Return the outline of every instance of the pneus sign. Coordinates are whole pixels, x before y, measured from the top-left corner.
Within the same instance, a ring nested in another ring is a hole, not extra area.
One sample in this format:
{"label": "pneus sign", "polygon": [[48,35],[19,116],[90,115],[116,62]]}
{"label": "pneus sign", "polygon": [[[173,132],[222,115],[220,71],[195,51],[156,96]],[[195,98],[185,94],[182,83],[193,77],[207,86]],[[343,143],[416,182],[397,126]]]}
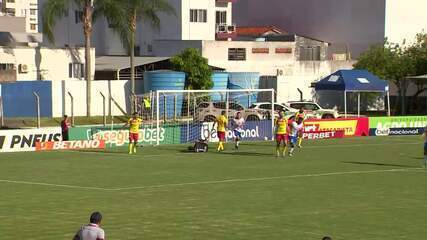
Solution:
{"label": "pneus sign", "polygon": [[40,142],[61,141],[61,130],[58,126],[58,128],[46,128],[36,129],[14,130],[0,130],[0,152],[14,152],[35,151],[36,143]]}
{"label": "pneus sign", "polygon": [[427,116],[403,116],[401,117],[375,117],[369,118],[369,122],[370,134],[372,136],[379,136],[400,135],[418,135],[423,133],[423,129],[427,124]]}

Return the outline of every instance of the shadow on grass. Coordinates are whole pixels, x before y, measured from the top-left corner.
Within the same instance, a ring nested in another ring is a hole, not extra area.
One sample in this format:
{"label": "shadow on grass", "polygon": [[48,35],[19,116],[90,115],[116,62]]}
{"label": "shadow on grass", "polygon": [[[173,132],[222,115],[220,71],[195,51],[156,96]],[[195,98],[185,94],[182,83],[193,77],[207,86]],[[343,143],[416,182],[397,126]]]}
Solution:
{"label": "shadow on grass", "polygon": [[232,155],[247,156],[274,156],[274,154],[273,153],[269,154],[265,153],[247,152],[233,151],[235,152],[222,152],[218,154]]}
{"label": "shadow on grass", "polygon": [[398,167],[417,167],[415,166],[410,165],[394,164],[380,163],[368,162],[364,162],[348,161],[342,161],[342,163],[352,164],[365,165],[383,166]]}

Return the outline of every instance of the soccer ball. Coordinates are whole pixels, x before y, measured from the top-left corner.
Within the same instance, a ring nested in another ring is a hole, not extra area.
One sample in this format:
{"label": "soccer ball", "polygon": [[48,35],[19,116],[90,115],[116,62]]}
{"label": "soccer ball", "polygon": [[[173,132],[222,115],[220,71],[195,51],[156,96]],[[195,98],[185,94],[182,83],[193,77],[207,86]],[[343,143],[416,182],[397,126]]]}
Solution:
{"label": "soccer ball", "polygon": [[264,140],[267,141],[269,139],[266,137],[264,137]]}

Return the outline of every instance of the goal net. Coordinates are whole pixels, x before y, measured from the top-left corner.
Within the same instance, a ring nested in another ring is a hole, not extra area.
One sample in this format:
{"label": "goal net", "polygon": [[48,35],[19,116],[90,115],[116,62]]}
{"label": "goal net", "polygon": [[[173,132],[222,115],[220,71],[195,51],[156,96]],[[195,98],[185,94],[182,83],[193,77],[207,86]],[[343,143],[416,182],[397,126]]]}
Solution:
{"label": "goal net", "polygon": [[239,111],[245,120],[244,131],[241,133],[245,141],[272,140],[274,124],[272,117],[275,94],[273,89],[240,89],[238,90],[160,90],[136,96],[135,101],[137,111],[144,120],[144,126],[147,132],[151,133],[150,138],[144,141],[154,145],[189,143],[202,139],[212,142],[218,141],[216,131],[213,127],[214,120],[224,110],[229,120],[229,125],[226,134],[227,141],[234,139],[234,134],[232,130],[232,120]]}

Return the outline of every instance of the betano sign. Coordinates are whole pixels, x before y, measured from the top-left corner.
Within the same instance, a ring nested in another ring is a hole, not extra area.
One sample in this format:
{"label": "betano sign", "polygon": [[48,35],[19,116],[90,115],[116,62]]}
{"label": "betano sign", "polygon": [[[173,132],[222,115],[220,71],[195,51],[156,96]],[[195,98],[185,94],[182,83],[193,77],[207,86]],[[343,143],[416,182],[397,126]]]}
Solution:
{"label": "betano sign", "polygon": [[104,149],[105,147],[105,141],[95,140],[78,140],[76,141],[64,141],[52,142],[54,141],[46,142],[37,142],[35,146],[36,147],[36,151],[50,151],[65,150],[69,150],[90,149]]}
{"label": "betano sign", "polygon": [[38,142],[42,142],[61,141],[61,130],[58,126],[58,128],[45,128],[35,129],[13,130],[4,130],[0,131],[0,152],[14,152],[35,151],[36,143]]}

